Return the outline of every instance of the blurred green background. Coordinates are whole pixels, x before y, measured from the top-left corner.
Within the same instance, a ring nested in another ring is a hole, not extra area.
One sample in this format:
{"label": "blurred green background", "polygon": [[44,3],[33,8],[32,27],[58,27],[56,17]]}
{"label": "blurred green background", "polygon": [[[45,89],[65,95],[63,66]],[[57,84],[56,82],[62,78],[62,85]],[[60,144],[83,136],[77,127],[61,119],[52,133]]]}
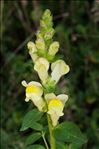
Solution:
{"label": "blurred green background", "polygon": [[32,103],[25,103],[24,99],[25,99],[24,89],[21,85],[21,82],[24,78],[27,82],[33,80],[38,80],[37,74],[33,69],[33,65],[26,46],[27,42],[31,40],[34,41],[35,39],[35,34],[39,26],[39,22],[42,15],[45,9],[50,9],[53,15],[54,26],[56,33],[53,39],[60,42],[60,54],[62,54],[64,59],[68,65],[70,65],[71,70],[69,74],[62,78],[59,84],[59,93],[67,93],[69,96],[69,100],[67,105],[66,105],[64,117],[59,120],[70,120],[75,122],[86,136],[87,134],[88,142],[81,148],[86,149],[99,149],[99,1],[97,0],[1,0],[1,49],[0,53],[1,57],[1,122],[1,149],[23,149],[24,143],[28,132],[23,133],[19,131],[22,121],[23,117],[29,110],[33,108]]}

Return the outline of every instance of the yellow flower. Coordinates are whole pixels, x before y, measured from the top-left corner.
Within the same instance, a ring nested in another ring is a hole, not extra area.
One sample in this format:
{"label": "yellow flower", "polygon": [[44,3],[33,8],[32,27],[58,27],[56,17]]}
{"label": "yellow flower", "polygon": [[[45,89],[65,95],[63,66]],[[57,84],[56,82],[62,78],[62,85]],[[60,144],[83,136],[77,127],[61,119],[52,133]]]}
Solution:
{"label": "yellow flower", "polygon": [[52,63],[51,67],[52,73],[51,74],[52,80],[53,80],[57,83],[61,77],[62,76],[69,72],[70,68],[69,67],[63,60],[57,60],[56,62]]}
{"label": "yellow flower", "polygon": [[37,50],[36,47],[34,43],[30,41],[31,42],[28,42],[27,46],[29,50],[29,53],[33,61],[34,63],[38,57],[37,52],[36,54]]}
{"label": "yellow flower", "polygon": [[65,104],[65,103],[68,99],[68,96],[64,94],[61,94],[57,96],[53,93],[48,93],[50,94],[46,94],[45,97],[46,100],[48,104],[48,112],[46,112],[50,115],[52,122],[53,126],[56,126],[60,117],[64,115],[63,111]]}
{"label": "yellow flower", "polygon": [[54,41],[50,46],[48,52],[49,55],[56,56],[54,55],[58,52],[59,48],[59,43],[56,41]]}
{"label": "yellow flower", "polygon": [[25,88],[26,86],[26,96],[25,101],[28,102],[29,100],[33,100],[32,101],[34,104],[39,110],[39,111],[43,111],[42,110],[45,104],[42,97],[43,91],[41,84],[37,82],[33,81],[32,81],[27,84],[26,81],[22,81],[22,84]]}
{"label": "yellow flower", "polygon": [[36,70],[40,78],[43,82],[46,82],[46,80],[48,77],[48,76],[49,62],[44,58],[41,58],[37,59],[37,60],[34,66],[34,70]]}

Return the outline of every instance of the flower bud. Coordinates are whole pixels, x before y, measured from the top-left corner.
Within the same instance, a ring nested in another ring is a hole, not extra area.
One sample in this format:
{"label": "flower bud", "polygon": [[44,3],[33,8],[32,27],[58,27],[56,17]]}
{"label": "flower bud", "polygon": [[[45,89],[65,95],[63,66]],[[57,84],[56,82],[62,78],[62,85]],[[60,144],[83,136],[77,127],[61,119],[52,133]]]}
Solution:
{"label": "flower bud", "polygon": [[31,50],[33,51],[31,52],[36,52],[37,50],[35,44],[31,41],[29,41],[27,45],[28,49]]}
{"label": "flower bud", "polygon": [[47,29],[47,27],[44,21],[42,20],[40,21],[40,25],[43,29]]}
{"label": "flower bud", "polygon": [[37,49],[42,50],[46,49],[45,48],[45,44],[43,38],[38,38],[36,41],[36,45]]}
{"label": "flower bud", "polygon": [[45,20],[47,18],[51,17],[51,12],[48,8],[44,13],[42,19]]}
{"label": "flower bud", "polygon": [[37,50],[36,47],[34,43],[30,41],[31,42],[28,42],[27,46],[29,50],[29,53],[33,61],[34,63],[38,57],[37,52],[36,54]]}
{"label": "flower bud", "polygon": [[41,33],[40,32],[39,30],[37,33],[36,47],[38,49],[38,53],[43,54],[45,54],[45,42],[43,38]]}
{"label": "flower bud", "polygon": [[49,48],[48,53],[50,55],[55,56],[56,52],[57,53],[59,49],[59,43],[56,41],[52,43]]}
{"label": "flower bud", "polygon": [[53,36],[55,32],[53,28],[49,30],[45,33],[44,38],[46,40],[52,39]]}

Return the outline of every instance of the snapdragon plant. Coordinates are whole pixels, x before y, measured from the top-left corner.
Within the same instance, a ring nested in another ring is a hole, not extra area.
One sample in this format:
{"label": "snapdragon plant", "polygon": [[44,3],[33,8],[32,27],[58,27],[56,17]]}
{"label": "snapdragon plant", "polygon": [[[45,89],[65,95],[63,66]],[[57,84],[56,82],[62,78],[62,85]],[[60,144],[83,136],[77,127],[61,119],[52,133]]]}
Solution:
{"label": "snapdragon plant", "polygon": [[86,137],[82,134],[80,130],[73,122],[67,121],[63,122],[59,124],[59,118],[64,115],[64,112],[63,112],[65,105],[68,100],[68,95],[66,94],[62,94],[56,95],[55,92],[56,87],[61,77],[66,74],[70,71],[70,67],[66,64],[64,60],[57,56],[57,54],[59,50],[59,42],[57,41],[53,41],[53,37],[55,32],[53,25],[52,16],[50,10],[47,9],[44,13],[40,22],[40,27],[36,35],[36,41],[34,42],[30,41],[27,43],[27,47],[30,55],[34,64],[34,69],[37,73],[40,79],[40,82],[32,81],[27,83],[24,79],[21,84],[25,87],[26,95],[25,100],[26,102],[31,101],[34,105],[32,110],[28,112],[25,116],[22,124],[21,131],[24,131],[30,128],[31,129],[31,133],[29,137],[27,139],[25,143],[25,149],[79,149],[86,141]]}

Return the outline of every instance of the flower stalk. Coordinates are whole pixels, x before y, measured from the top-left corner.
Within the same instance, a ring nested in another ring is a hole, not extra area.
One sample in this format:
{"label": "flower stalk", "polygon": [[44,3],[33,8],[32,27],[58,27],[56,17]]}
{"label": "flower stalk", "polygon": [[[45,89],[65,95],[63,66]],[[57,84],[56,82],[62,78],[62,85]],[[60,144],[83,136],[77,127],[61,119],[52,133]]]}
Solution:
{"label": "flower stalk", "polygon": [[[57,59],[57,57],[56,55],[59,50],[59,42],[55,41],[53,41],[54,30],[53,27],[52,16],[50,10],[46,10],[44,13],[44,14],[40,23],[40,28],[37,32],[36,37],[37,37],[35,43],[31,41],[29,42],[28,42],[27,46],[29,50],[29,53],[31,57],[34,64],[34,69],[37,73],[40,79],[41,83],[34,81],[32,81],[28,83],[24,80],[23,82],[22,80],[22,84],[26,89],[26,96],[25,101],[27,102],[31,100],[37,109],[41,112],[46,112],[47,116],[48,125],[49,129],[50,139],[50,149],[56,149],[56,146],[54,134],[54,129],[55,127],[58,123],[59,118],[64,115],[63,110],[68,99],[68,95],[64,94],[56,95],[54,94],[54,90],[61,77],[69,72],[70,69],[68,65],[61,59]],[[42,137],[44,141],[46,148],[47,149],[49,149],[47,142],[45,138],[45,133],[42,131],[41,130]]]}
{"label": "flower stalk", "polygon": [[42,131],[41,135],[42,133],[42,137],[44,141],[46,148],[47,149],[49,149],[47,142],[45,138],[45,133]]}
{"label": "flower stalk", "polygon": [[47,114],[48,125],[49,129],[50,137],[50,145],[51,149],[55,149],[55,141],[53,129],[52,123],[49,115]]}

